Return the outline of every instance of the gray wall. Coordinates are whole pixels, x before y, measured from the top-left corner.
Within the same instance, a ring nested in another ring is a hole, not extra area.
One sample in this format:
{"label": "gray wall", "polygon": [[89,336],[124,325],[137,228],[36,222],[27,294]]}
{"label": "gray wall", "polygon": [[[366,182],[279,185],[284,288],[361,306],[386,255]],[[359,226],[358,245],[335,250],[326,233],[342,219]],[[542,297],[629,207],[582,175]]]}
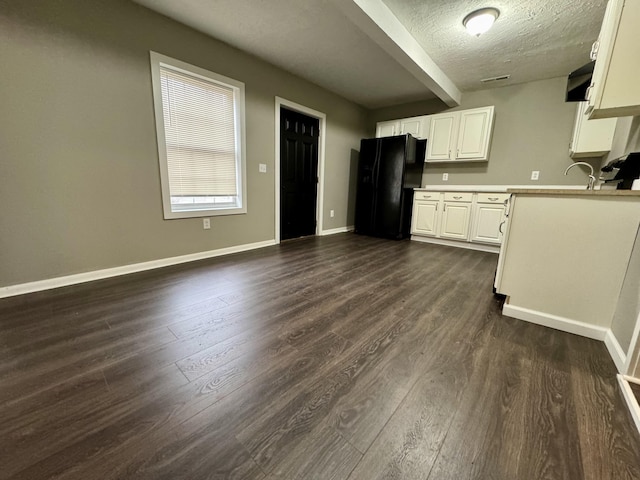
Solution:
{"label": "gray wall", "polygon": [[618,119],[614,136],[612,149],[608,155],[604,159],[603,163],[614,160],[631,152],[635,152],[640,151],[640,116],[635,117],[622,117]]}
{"label": "gray wall", "polygon": [[[573,128],[576,105],[564,101],[566,78],[562,77],[510,86],[464,93],[461,106],[451,110],[459,110],[491,105],[495,106],[495,117],[493,137],[488,162],[452,164],[430,164],[425,167],[422,184],[479,185],[554,185],[587,184],[585,171],[575,172],[565,178],[563,171],[573,161],[569,156],[569,145]],[[403,106],[401,110],[387,109],[372,112],[377,121],[401,118],[405,112],[410,111],[409,106]],[[436,102],[423,102],[423,113],[416,109],[411,111],[411,115],[430,114],[438,111],[429,111],[431,107],[438,106]],[[530,179],[532,169],[540,171],[540,179],[536,182]],[[441,175],[449,172],[449,182],[443,182]],[[601,159],[589,159],[595,165],[600,165]]]}
{"label": "gray wall", "polygon": [[448,108],[446,104],[438,99],[432,99],[423,101],[376,109],[369,112],[368,119],[368,124],[369,136],[375,136],[376,127],[376,123],[382,121],[416,116],[429,115],[442,112]]}
{"label": "gray wall", "polygon": [[[327,113],[324,229],[353,225],[354,155],[366,130],[366,110],[336,95],[126,0],[10,0],[0,3],[0,56],[2,63],[0,98],[0,185],[0,286],[274,239],[275,95]],[[163,220],[162,212],[149,61],[149,49],[245,82],[246,90],[248,214],[212,218],[210,231],[203,230],[201,219]],[[258,163],[268,164],[268,174],[258,174]],[[329,209],[335,209],[335,218],[329,218]]]}

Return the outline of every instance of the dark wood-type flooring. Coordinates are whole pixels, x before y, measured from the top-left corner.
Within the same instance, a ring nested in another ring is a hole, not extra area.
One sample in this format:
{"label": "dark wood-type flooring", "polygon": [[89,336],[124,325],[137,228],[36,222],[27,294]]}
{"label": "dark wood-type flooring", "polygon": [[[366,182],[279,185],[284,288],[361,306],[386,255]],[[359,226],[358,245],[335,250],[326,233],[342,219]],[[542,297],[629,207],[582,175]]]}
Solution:
{"label": "dark wood-type flooring", "polygon": [[640,403],[640,384],[629,382],[630,387],[636,399],[636,401]]}
{"label": "dark wood-type flooring", "polygon": [[351,479],[507,480],[568,479],[619,480],[640,478],[640,439],[618,389],[614,366],[602,343],[501,316],[501,302],[490,293],[497,259],[493,254],[405,241],[397,242],[346,234],[306,239],[250,252],[46,292],[0,300],[0,479]]}

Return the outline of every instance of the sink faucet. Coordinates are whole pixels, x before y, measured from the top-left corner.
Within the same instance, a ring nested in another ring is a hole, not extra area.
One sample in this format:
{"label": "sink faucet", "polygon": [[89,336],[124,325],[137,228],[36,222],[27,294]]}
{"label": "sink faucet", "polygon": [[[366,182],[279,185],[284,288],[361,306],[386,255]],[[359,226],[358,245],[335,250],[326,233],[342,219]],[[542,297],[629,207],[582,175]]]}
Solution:
{"label": "sink faucet", "polygon": [[596,179],[594,175],[594,170],[592,166],[588,163],[586,162],[576,162],[567,167],[567,168],[564,173],[565,177],[566,176],[571,168],[578,165],[583,165],[589,167],[590,171],[587,187],[587,190],[593,190],[594,188],[594,183]]}

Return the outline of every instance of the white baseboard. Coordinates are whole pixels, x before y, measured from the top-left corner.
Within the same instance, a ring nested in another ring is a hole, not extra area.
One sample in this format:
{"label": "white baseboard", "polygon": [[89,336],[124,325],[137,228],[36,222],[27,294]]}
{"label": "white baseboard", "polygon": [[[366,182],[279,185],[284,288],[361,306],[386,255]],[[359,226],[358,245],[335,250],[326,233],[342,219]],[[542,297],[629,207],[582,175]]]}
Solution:
{"label": "white baseboard", "polygon": [[354,226],[345,226],[327,230],[323,230],[320,234],[320,236],[333,235],[333,234],[344,233],[349,232],[354,230]]}
{"label": "white baseboard", "polygon": [[616,338],[611,329],[608,329],[605,337],[604,341],[609,353],[615,364],[617,368],[619,373],[623,374],[625,373],[626,355]]}
{"label": "white baseboard", "polygon": [[640,433],[640,406],[633,393],[629,384],[628,377],[618,374],[617,377],[624,398],[626,402],[635,424]]}
{"label": "white baseboard", "polygon": [[259,242],[229,247],[173,257],[115,267],[43,280],[8,286],[0,287],[0,298],[3,298],[72,285],[87,282],[133,273],[205,259],[235,253],[276,245],[275,239]]}
{"label": "white baseboard", "polygon": [[468,242],[429,237],[425,237],[416,235],[412,235],[410,240],[424,243],[428,243],[449,246],[493,253],[499,253],[500,249],[499,245],[494,246]]}
{"label": "white baseboard", "polygon": [[583,336],[589,338],[604,341],[609,329],[604,327],[589,324],[557,316],[512,305],[505,302],[502,313],[507,316],[552,328],[562,331]]}

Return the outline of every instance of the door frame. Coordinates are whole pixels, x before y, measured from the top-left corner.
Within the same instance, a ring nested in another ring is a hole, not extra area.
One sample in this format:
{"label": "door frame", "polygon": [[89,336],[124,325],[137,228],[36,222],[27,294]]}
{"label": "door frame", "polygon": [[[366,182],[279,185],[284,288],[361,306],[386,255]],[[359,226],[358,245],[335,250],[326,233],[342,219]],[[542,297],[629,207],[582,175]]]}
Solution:
{"label": "door frame", "polygon": [[281,106],[286,108],[319,120],[318,164],[318,179],[316,201],[316,227],[315,234],[320,236],[323,232],[323,221],[324,185],[325,153],[326,121],[326,114],[321,112],[277,96],[275,98],[275,173],[275,233],[274,237],[277,245],[281,242],[280,223],[280,205],[281,201],[280,194],[280,134]]}

